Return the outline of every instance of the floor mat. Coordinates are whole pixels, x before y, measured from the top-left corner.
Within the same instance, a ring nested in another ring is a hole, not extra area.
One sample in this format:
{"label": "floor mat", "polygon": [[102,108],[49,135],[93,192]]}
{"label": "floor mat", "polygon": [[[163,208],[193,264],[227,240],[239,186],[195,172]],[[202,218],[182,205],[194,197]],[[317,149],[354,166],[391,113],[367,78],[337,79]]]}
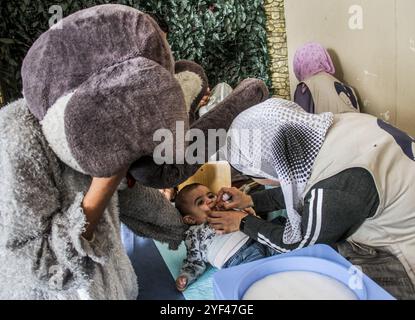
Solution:
{"label": "floor mat", "polygon": [[[209,266],[204,274],[196,281],[187,288],[183,293],[186,300],[214,300],[213,287],[213,283],[212,278],[213,274],[217,271],[217,269]],[[167,245],[159,242],[155,241],[155,243],[169,270],[174,280],[178,277],[183,261],[186,257],[186,249],[183,243],[180,245],[179,249],[175,251],[169,250]]]}
{"label": "floor mat", "polygon": [[178,291],[175,286],[175,280],[172,276],[165,262],[153,240],[140,237],[136,235],[124,225],[122,225],[121,230],[122,240],[127,253],[131,261],[138,278],[139,290],[138,300],[183,300],[184,298],[183,294]]}

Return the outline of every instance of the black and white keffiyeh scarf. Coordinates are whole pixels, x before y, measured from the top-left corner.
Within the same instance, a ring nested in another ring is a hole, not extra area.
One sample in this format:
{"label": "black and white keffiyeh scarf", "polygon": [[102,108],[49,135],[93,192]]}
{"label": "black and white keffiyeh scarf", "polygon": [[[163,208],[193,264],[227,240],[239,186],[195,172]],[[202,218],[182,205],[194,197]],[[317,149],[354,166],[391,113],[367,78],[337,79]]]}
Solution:
{"label": "black and white keffiyeh scarf", "polygon": [[333,122],[333,113],[311,114],[307,113],[295,103],[281,99],[271,98],[262,103],[252,107],[243,112],[234,120],[230,129],[227,134],[225,150],[227,159],[233,167],[244,174],[254,177],[270,179],[279,181],[284,195],[288,218],[283,235],[283,242],[287,244],[297,243],[302,240],[301,229],[301,217],[298,212],[302,209],[301,198],[309,179],[315,159],[325,139],[326,133]]}

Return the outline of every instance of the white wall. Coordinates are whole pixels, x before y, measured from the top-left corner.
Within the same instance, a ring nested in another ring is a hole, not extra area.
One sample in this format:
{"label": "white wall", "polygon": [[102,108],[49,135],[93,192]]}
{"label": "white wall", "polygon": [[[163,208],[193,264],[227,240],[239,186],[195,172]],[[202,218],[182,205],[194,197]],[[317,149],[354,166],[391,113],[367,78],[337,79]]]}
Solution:
{"label": "white wall", "polygon": [[[386,120],[415,137],[415,0],[285,0],[285,10],[287,29],[288,55],[289,60],[291,92],[293,93],[298,82],[293,73],[292,66],[294,51],[305,42],[316,41],[321,43],[328,48],[337,70],[336,77],[351,85],[356,91],[363,111],[369,113]],[[362,14],[358,14],[360,7]]]}

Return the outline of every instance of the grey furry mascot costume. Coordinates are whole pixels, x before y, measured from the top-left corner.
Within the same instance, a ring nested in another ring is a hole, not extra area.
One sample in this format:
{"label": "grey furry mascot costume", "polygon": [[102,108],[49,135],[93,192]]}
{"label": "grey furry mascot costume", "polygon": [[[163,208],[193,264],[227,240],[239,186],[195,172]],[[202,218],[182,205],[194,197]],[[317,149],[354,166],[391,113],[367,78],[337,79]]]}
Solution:
{"label": "grey furry mascot costume", "polygon": [[[163,172],[165,176],[162,184],[172,186],[175,182],[185,180],[198,166],[158,167],[148,160],[156,144],[152,139],[154,131],[160,128],[175,130],[175,121],[183,121],[188,126],[190,112],[197,104],[207,86],[207,81],[203,71],[197,64],[182,61],[175,67],[170,49],[157,24],[148,15],[129,7],[118,5],[102,5],[74,13],[46,32],[33,44],[24,61],[22,71],[24,98],[1,108],[0,116],[0,299],[136,299],[138,292],[137,279],[120,239],[120,219],[130,227],[135,233],[169,243],[171,248],[176,248],[182,240],[184,228],[177,210],[155,189],[151,188],[151,178]],[[131,167],[131,172],[138,182],[132,188],[122,187],[114,194],[95,231],[93,241],[87,241],[82,236],[86,222],[82,207],[83,197],[91,182],[92,177],[108,177],[127,165]],[[242,82],[238,91],[218,109],[220,113],[193,123],[194,128],[228,128],[233,119],[239,112],[267,98],[267,89],[260,80],[249,79]]]}

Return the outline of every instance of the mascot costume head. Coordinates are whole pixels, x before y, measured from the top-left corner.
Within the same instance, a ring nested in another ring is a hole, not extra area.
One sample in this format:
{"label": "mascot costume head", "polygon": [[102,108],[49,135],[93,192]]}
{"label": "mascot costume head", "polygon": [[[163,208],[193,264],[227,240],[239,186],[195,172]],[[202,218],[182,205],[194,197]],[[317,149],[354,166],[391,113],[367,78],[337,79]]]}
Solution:
{"label": "mascot costume head", "polygon": [[[185,180],[199,168],[200,164],[156,165],[152,157],[154,149],[159,142],[153,141],[153,134],[158,129],[167,129],[175,133],[177,121],[183,121],[185,129],[197,128],[205,132],[209,129],[228,129],[232,121],[240,112],[266,99],[269,93],[262,81],[255,79],[244,80],[227,99],[206,115],[195,121],[194,112],[208,85],[206,76],[201,66],[189,61],[174,61],[170,48],[156,22],[148,15],[130,7],[119,5],[101,5],[77,12],[67,17],[43,34],[32,46],[24,60],[22,69],[23,93],[32,114],[39,120],[44,135],[51,148],[60,160],[75,170],[86,175],[101,177],[113,175],[123,168],[130,167],[130,173],[140,185],[151,187],[172,187]],[[141,208],[134,217],[123,218],[121,208],[121,218],[137,233],[169,242],[175,248],[181,240],[183,228],[178,211],[168,217],[160,207],[159,216],[146,217],[146,211],[154,213],[154,200],[146,197],[136,200]],[[153,210],[144,210],[152,206]]]}

